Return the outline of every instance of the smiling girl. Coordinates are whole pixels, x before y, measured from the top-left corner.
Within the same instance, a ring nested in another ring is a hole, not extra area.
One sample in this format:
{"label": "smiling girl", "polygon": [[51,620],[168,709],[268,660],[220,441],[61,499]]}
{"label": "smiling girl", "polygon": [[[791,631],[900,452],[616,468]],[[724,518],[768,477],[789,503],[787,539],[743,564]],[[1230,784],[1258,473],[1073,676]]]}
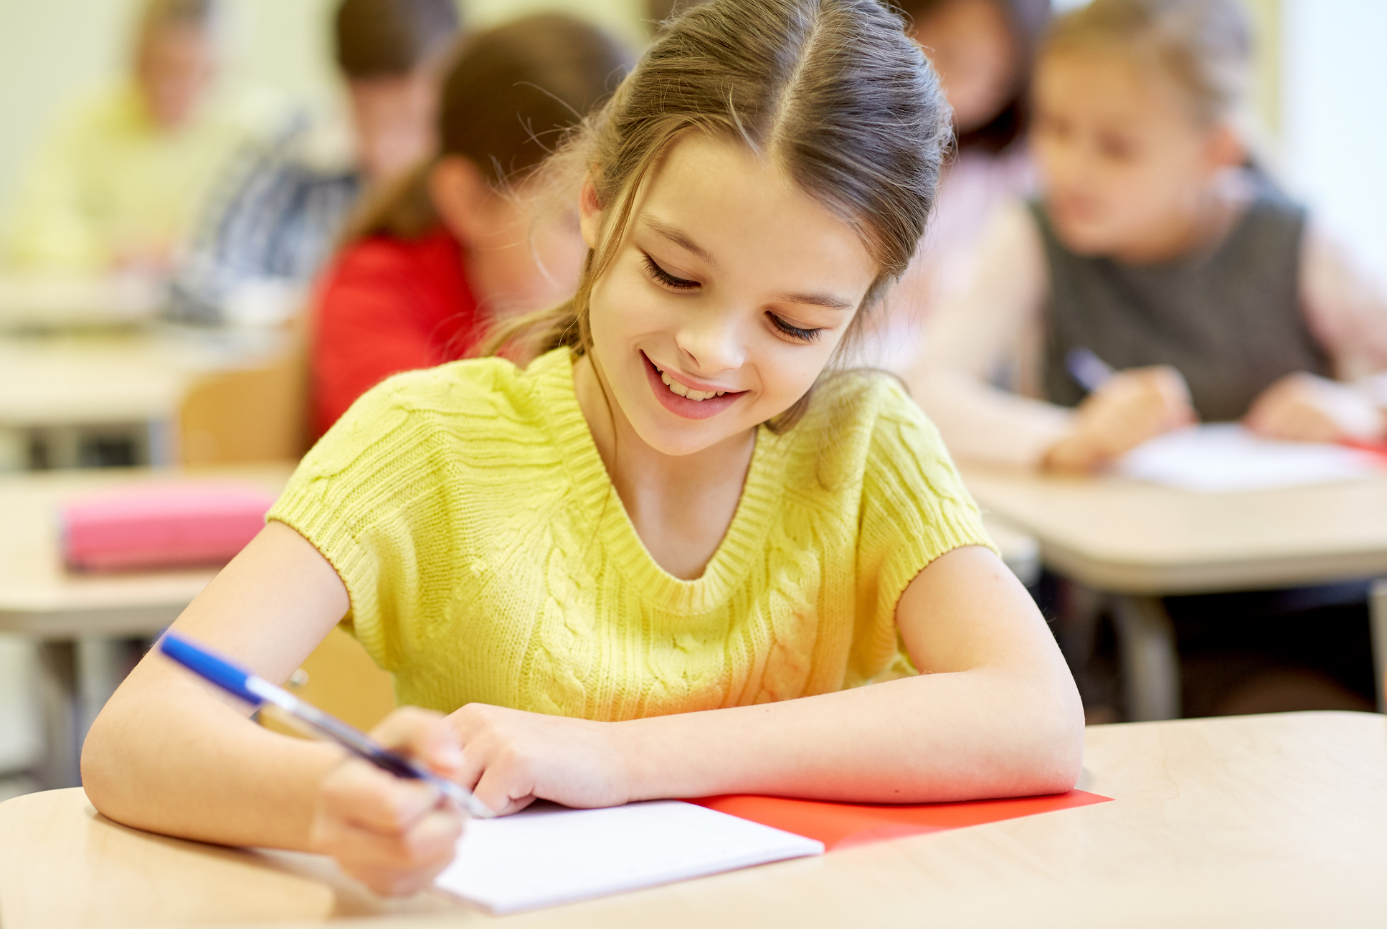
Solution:
{"label": "smiling girl", "polygon": [[[343,621],[394,680],[401,705],[375,735],[468,786],[501,815],[541,798],[579,807],[740,792],[865,801],[911,802],[1053,792],[1073,786],[1082,760],[1082,713],[1072,679],[1030,597],[996,557],[936,433],[892,379],[833,372],[834,358],[912,255],[931,209],[948,122],[935,78],[896,17],[872,0],[714,0],[675,21],[552,169],[576,164],[584,176],[578,208],[589,257],[572,300],[497,337],[539,351],[526,367],[495,357],[392,377],[363,397],[305,459],[263,531],[176,622],[175,628],[282,682],[335,624]],[[422,887],[450,858],[462,818],[427,786],[387,776],[328,747],[263,731],[187,675],[150,656],[105,708],[85,746],[84,785],[100,811],[130,825],[204,840],[318,850],[384,893]]]}

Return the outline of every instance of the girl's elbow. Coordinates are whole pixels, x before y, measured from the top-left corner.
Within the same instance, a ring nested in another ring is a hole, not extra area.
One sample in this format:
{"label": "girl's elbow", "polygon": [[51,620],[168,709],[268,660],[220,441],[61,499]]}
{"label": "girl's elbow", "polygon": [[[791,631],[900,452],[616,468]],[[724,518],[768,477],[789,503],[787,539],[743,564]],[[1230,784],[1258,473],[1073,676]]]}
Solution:
{"label": "girl's elbow", "polygon": [[104,815],[111,816],[107,809],[112,791],[111,765],[101,720],[99,717],[93,724],[83,744],[80,759],[80,771],[82,787],[89,801]]}
{"label": "girl's elbow", "polygon": [[1037,794],[1061,793],[1074,788],[1082,772],[1084,749],[1084,717],[1076,693],[1074,701],[1063,701],[1040,720],[1033,730],[1038,737],[1031,744],[1032,762],[1030,768],[1034,776],[1033,792]]}
{"label": "girl's elbow", "polygon": [[94,722],[83,744],[80,759],[80,770],[82,786],[87,798],[100,813],[110,819],[133,825],[127,801],[128,778],[121,777],[125,764],[120,752],[122,741],[112,732],[113,724],[104,711]]}

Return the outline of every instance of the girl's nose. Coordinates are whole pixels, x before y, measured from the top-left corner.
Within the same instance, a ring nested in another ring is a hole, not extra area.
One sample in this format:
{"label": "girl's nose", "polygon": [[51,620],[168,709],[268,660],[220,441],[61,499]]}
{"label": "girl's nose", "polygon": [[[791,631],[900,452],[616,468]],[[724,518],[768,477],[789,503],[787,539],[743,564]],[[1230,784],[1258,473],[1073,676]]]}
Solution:
{"label": "girl's nose", "polygon": [[676,333],[675,342],[680,351],[689,361],[695,372],[708,376],[741,367],[746,357],[745,341],[738,320],[730,313],[696,314]]}

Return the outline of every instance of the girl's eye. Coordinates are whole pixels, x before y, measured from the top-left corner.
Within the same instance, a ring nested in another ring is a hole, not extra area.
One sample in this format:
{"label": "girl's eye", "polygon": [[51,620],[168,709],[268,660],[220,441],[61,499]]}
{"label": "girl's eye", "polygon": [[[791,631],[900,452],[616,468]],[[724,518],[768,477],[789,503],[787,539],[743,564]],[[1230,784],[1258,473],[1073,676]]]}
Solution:
{"label": "girl's eye", "polygon": [[648,274],[656,281],[665,287],[676,290],[689,290],[699,286],[698,282],[676,277],[670,274],[654,261],[650,255],[644,254],[644,264]]}
{"label": "girl's eye", "polygon": [[808,343],[816,341],[823,331],[821,328],[807,329],[794,326],[772,313],[766,313],[774,327],[784,334],[796,340]]}

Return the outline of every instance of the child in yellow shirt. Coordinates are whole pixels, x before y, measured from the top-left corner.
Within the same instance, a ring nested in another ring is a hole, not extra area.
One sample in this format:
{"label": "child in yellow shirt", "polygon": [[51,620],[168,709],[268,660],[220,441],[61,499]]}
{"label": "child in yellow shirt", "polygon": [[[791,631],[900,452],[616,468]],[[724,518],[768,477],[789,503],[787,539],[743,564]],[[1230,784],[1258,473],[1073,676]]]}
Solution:
{"label": "child in yellow shirt", "polygon": [[[890,803],[1056,792],[1073,786],[1082,760],[1082,712],[1071,676],[1033,603],[997,557],[935,431],[894,380],[834,371],[835,356],[913,254],[930,212],[949,127],[937,80],[895,15],[873,0],[713,0],[671,23],[609,102],[548,168],[552,178],[582,177],[577,213],[590,253],[573,299],[497,334],[509,357],[538,353],[525,368],[501,358],[464,361],[389,379],[363,397],[306,458],[264,530],[174,625],[273,680],[284,680],[337,621],[345,621],[377,661],[395,675],[400,708],[375,735],[466,785],[501,815],[541,798],[580,807],[737,791]],[[212,841],[319,850],[383,893],[423,886],[451,858],[462,815],[427,788],[343,759],[337,749],[262,731],[188,675],[151,655],[107,706],[85,745],[84,786],[100,811],[129,825]]]}
{"label": "child in yellow shirt", "polygon": [[228,158],[243,144],[277,130],[284,121],[283,107],[264,94],[218,86],[222,55],[219,40],[221,5],[217,0],[146,0],[140,13],[130,77],[80,103],[62,116],[39,148],[20,189],[7,237],[6,263],[16,270],[54,274],[98,274],[125,269],[164,271],[190,234],[195,214]]}

